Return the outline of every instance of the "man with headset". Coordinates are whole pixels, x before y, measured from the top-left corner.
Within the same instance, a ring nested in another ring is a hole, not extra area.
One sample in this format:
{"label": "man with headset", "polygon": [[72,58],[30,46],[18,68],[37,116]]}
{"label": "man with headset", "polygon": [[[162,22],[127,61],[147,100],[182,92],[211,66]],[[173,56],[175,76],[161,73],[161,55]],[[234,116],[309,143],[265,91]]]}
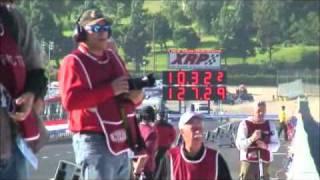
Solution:
{"label": "man with headset", "polygon": [[[61,89],[61,94],[62,104],[69,114],[69,130],[74,133],[73,138],[73,145],[76,163],[82,167],[81,179],[129,179],[130,175],[130,165],[128,156],[129,140],[131,136],[127,134],[127,128],[122,124],[125,120],[130,123],[135,114],[122,113],[122,106],[133,109],[142,101],[143,95],[141,91],[129,91],[128,78],[129,75],[120,57],[113,51],[108,49],[107,42],[111,35],[111,21],[107,18],[98,10],[92,9],[84,12],[78,20],[75,32],[75,39],[79,47],[65,57],[59,71],[58,77]],[[119,95],[126,94],[127,99],[126,103],[121,104],[119,100]]]}

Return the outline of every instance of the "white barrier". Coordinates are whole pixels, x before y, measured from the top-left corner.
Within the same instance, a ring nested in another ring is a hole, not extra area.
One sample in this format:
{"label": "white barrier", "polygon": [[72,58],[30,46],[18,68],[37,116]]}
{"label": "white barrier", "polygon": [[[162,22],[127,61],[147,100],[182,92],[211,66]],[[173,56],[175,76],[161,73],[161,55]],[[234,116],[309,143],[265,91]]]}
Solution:
{"label": "white barrier", "polygon": [[[291,145],[290,150],[292,154],[293,152],[293,158],[292,163],[289,168],[287,174],[287,179],[292,180],[299,180],[303,179],[310,180],[318,180],[320,179],[317,171],[316,166],[311,155],[309,146],[308,141],[308,136],[306,132],[305,131],[302,116],[298,117],[296,128],[296,132]],[[319,139],[314,139],[317,140]]]}
{"label": "white barrier", "polygon": [[287,83],[283,83],[278,85],[278,96],[281,97],[288,97],[289,99],[299,97],[304,95],[304,88],[303,84],[302,79],[300,79]]}

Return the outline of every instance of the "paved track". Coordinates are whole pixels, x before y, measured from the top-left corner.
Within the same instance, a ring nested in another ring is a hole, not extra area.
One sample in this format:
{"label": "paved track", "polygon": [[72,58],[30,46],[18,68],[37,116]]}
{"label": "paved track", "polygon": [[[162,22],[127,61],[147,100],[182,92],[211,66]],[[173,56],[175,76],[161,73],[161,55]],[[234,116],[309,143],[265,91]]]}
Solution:
{"label": "paved track", "polygon": [[[69,140],[65,140],[60,142],[52,143],[43,148],[38,155],[39,161],[39,167],[38,171],[33,171],[32,174],[31,179],[38,180],[43,180],[48,179],[54,176],[55,171],[58,164],[59,160],[66,160],[74,162],[74,156],[70,138]],[[222,154],[226,160],[232,174],[233,179],[237,179],[239,172],[239,152],[237,149],[228,147],[227,146],[219,147],[214,143],[208,141],[207,145],[211,147],[217,148]],[[282,167],[284,159],[286,156],[286,150],[287,145],[283,144],[281,147],[279,152],[275,154],[275,160],[271,167],[271,177],[275,177],[276,172]],[[205,129],[211,130],[218,126],[218,122],[205,122]],[[175,122],[175,128],[177,125]]]}

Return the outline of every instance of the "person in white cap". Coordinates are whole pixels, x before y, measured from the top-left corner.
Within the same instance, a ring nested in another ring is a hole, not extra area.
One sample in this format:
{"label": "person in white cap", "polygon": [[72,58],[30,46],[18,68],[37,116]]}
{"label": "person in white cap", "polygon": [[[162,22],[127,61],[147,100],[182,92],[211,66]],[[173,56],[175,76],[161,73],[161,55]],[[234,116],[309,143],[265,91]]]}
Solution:
{"label": "person in white cap", "polygon": [[169,150],[166,157],[162,163],[161,172],[162,173],[158,173],[162,175],[159,179],[174,179],[181,180],[179,179],[187,180],[200,179],[204,180],[209,179],[221,179],[226,180],[231,179],[230,173],[225,161],[218,151],[212,149],[205,146],[203,142],[203,125],[202,121],[203,119],[202,115],[194,112],[185,112],[181,117],[178,125],[183,141],[181,145],[173,148]]}
{"label": "person in white cap", "polygon": [[240,158],[241,164],[240,179],[251,179],[249,180],[261,179],[262,176],[264,180],[269,178],[269,170],[270,162],[272,162],[272,153],[277,151],[279,149],[280,145],[275,125],[270,121],[264,119],[266,111],[266,104],[263,100],[259,102],[254,104],[254,108],[253,117],[250,119],[242,121],[239,125],[237,135],[236,143],[237,147],[240,151]]}

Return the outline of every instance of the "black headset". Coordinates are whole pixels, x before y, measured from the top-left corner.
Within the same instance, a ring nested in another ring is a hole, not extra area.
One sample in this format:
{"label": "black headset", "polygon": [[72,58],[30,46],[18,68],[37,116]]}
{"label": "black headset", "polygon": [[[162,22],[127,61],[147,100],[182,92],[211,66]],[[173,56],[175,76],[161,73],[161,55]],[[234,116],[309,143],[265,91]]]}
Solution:
{"label": "black headset", "polygon": [[155,115],[155,111],[154,108],[150,106],[147,106],[143,108],[141,114],[141,120],[144,120],[150,122],[154,122],[156,114]]}
{"label": "black headset", "polygon": [[77,42],[82,42],[86,40],[86,32],[83,27],[79,24],[80,19],[82,15],[82,13],[78,18],[76,22],[76,26],[74,32],[74,40]]}
{"label": "black headset", "polygon": [[[84,42],[86,40],[87,34],[83,26],[81,26],[79,22],[80,22],[81,16],[82,18],[83,13],[81,13],[81,14],[78,18],[76,22],[76,26],[74,32],[74,36],[73,36],[75,41],[78,42]],[[110,28],[108,32],[108,38],[110,38],[112,34],[112,31],[110,26]],[[107,24],[111,26],[111,25],[111,23],[107,22]]]}

